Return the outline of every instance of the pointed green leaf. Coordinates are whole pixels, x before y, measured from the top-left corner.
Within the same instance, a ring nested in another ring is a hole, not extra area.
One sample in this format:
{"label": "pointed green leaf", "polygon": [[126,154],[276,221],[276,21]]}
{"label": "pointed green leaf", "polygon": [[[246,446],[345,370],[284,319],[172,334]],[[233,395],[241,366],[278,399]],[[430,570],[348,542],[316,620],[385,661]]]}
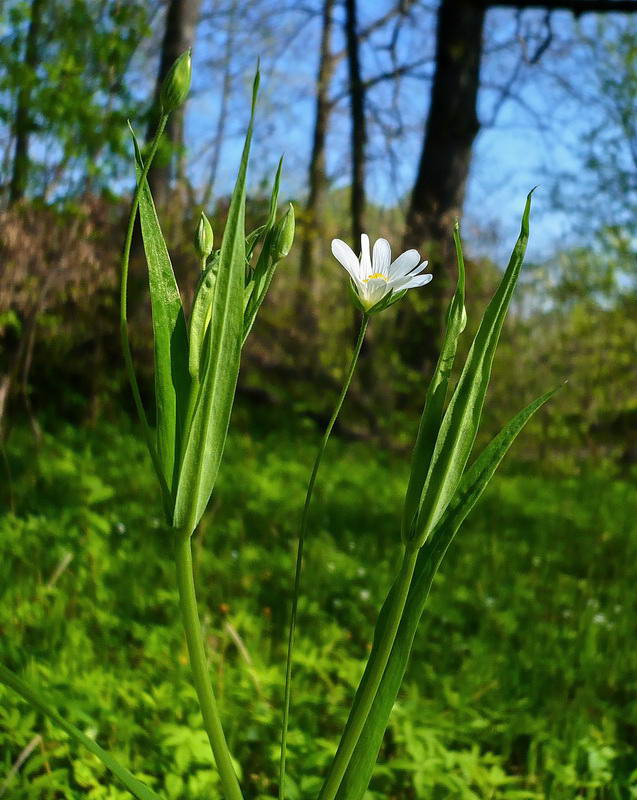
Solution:
{"label": "pointed green leaf", "polygon": [[[146,180],[139,197],[139,211],[143,243],[147,261],[153,326],[157,439],[157,448],[167,486],[174,492],[174,474],[177,467],[190,384],[188,369],[188,341],[185,319],[179,291],[166,245],[161,230],[149,186]],[[137,140],[133,134],[136,158],[136,169],[138,180],[143,169],[143,162]]]}
{"label": "pointed green leaf", "polygon": [[[337,795],[337,800],[361,800],[370,780],[388,721],[402,682],[418,625],[435,575],[447,550],[460,526],[477,502],[504,456],[528,421],[552,396],[557,390],[552,390],[534,401],[512,419],[489,444],[463,477],[457,492],[431,536],[419,553],[414,575],[398,633],[372,708]],[[374,640],[380,640],[387,610],[391,601],[391,591],[379,614]],[[355,699],[355,705],[370,668],[376,651],[374,647]]]}
{"label": "pointed green leaf", "polygon": [[445,336],[435,370],[427,391],[422,415],[412,457],[410,477],[405,499],[402,524],[403,541],[408,539],[422,499],[422,492],[443,417],[450,375],[455,358],[458,340],[466,325],[465,294],[465,268],[458,222],[454,228],[454,241],[456,250],[458,270],[457,286],[447,312]]}
{"label": "pointed green leaf", "polygon": [[273,226],[275,221],[278,205],[278,198],[280,187],[280,181],[283,163],[283,154],[279,160],[273,183],[269,204],[268,218],[265,224],[265,232],[269,231]]}
{"label": "pointed green leaf", "polygon": [[251,254],[259,238],[263,240],[263,245],[254,269],[250,274],[250,278],[245,291],[245,307],[243,331],[243,343],[245,343],[254,323],[256,316],[266,294],[274,274],[276,263],[272,257],[274,239],[273,232],[276,214],[283,158],[281,156],[276,173],[270,198],[268,218],[265,224],[259,229],[259,237],[252,242],[250,248]]}
{"label": "pointed green leaf", "polygon": [[[395,291],[388,294],[383,298],[371,307],[367,309],[366,313],[370,315],[380,313],[404,297],[408,290],[403,290],[401,291]],[[355,286],[353,291],[356,291]]]}
{"label": "pointed green leaf", "polygon": [[260,225],[253,231],[248,234],[247,233],[245,246],[246,248],[246,261],[250,261],[254,250],[264,233],[266,225]]}
{"label": "pointed green leaf", "polygon": [[189,371],[192,379],[199,381],[201,366],[201,350],[207,328],[210,321],[212,304],[219,264],[219,256],[216,254],[200,277],[195,293],[190,319],[189,332]]}
{"label": "pointed green leaf", "polygon": [[256,72],[253,88],[251,114],[237,179],[232,196],[220,252],[207,338],[208,356],[204,373],[200,376],[201,384],[191,405],[176,496],[173,525],[191,534],[205,510],[214,485],[224,449],[239,369],[243,328],[245,264],[245,213],[246,177],[260,73]]}
{"label": "pointed green leaf", "polygon": [[75,726],[62,717],[58,712],[51,708],[40,693],[27,684],[8,668],[0,664],[0,680],[23,698],[27,702],[48,718],[77,742],[85,747],[101,761],[123,784],[138,800],[160,800],[159,796],[143,783],[136,778],[112,756]]}
{"label": "pointed green leaf", "polygon": [[256,229],[246,236],[246,257],[249,262],[257,245],[257,244],[262,241],[274,224],[278,202],[278,198],[283,160],[283,156],[281,156],[276,171],[269,203],[268,216],[265,224],[258,226]]}
{"label": "pointed green leaf", "polygon": [[[125,241],[120,264],[121,268],[120,279],[120,336],[126,371],[132,392],[135,405],[151,460],[159,481],[164,510],[168,520],[172,515],[172,501],[171,492],[164,474],[164,466],[159,456],[155,431],[151,431],[140,392],[133,361],[128,330],[127,308],[128,280],[132,239],[139,208],[139,198],[141,191],[140,180],[138,179],[129,216]],[[141,175],[146,177],[156,153],[159,142],[165,128],[166,118],[162,117],[150,147],[148,160]],[[135,139],[130,122],[129,127]]]}
{"label": "pointed green leaf", "polygon": [[512,294],[522,265],[528,239],[531,194],[529,193],[523,215],[520,234],[512,254],[509,264],[500,284],[486,310],[470,350],[459,380],[442,421],[422,491],[422,500],[416,521],[405,534],[411,546],[416,548],[422,545],[438,522],[457,487],[472,449],[479,424],[496,348]]}
{"label": "pointed green leaf", "polygon": [[351,277],[348,282],[348,288],[351,301],[355,308],[364,315],[368,315],[368,311],[362,303],[359,296],[357,289]]}
{"label": "pointed green leaf", "polygon": [[273,184],[269,205],[268,217],[266,223],[258,227],[246,236],[246,255],[248,262],[251,258],[254,250],[256,246],[264,237],[274,223],[278,201],[279,187],[283,161],[283,156],[281,156],[278,165]]}
{"label": "pointed green leaf", "polygon": [[406,295],[408,290],[407,289],[399,291],[394,291],[390,296],[389,303],[388,301],[387,307],[391,307],[394,304],[402,299]]}

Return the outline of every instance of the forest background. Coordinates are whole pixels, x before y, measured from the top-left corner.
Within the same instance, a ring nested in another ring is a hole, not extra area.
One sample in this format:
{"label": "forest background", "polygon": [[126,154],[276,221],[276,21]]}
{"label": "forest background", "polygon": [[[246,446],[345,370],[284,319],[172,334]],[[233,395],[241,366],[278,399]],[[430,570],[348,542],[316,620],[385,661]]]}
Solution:
{"label": "forest background", "polygon": [[[259,224],[279,157],[286,156],[281,198],[295,203],[297,243],[280,270],[246,347],[227,458],[196,549],[212,667],[222,686],[222,707],[252,798],[274,794],[284,645],[297,522],[313,450],[332,407],[354,340],[356,321],[330,239],[386,236],[396,252],[415,246],[429,262],[435,280],[375,319],[321,479],[307,559],[312,575],[301,608],[298,677],[290,743],[291,797],[311,797],[345,713],[390,576],[398,500],[455,270],[450,232],[459,216],[468,257],[468,343],[512,245],[525,193],[538,183],[526,266],[497,356],[482,436],[486,439],[527,401],[567,379],[569,383],[530,424],[450,556],[437,581],[369,797],[504,798],[637,798],[637,703],[635,699],[637,380],[637,125],[637,3],[633,0],[333,0],[275,3],[270,0],[30,0],[0,4],[0,435],[2,439],[0,659],[48,688],[77,698],[68,713],[172,799],[214,797],[218,785],[197,726],[157,500],[135,424],[117,333],[117,264],[134,179],[127,118],[141,134],[155,124],[157,87],[176,56],[192,45],[194,83],[188,105],[172,119],[151,184],[187,304],[198,276],[191,235],[204,208],[219,239],[249,111],[249,86],[259,57],[263,81],[249,183],[248,228]],[[123,798],[96,762],[6,690],[0,690],[0,798]],[[152,393],[152,343],[143,252],[134,245],[130,297],[132,339],[146,397]]]}

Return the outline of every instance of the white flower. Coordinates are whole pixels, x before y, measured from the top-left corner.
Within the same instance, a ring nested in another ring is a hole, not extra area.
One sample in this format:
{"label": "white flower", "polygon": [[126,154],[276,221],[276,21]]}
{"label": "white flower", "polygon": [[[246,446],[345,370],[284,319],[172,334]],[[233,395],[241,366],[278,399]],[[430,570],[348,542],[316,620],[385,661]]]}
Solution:
{"label": "white flower", "polygon": [[369,237],[365,234],[361,234],[361,253],[360,260],[346,243],[338,239],[332,240],[332,253],[349,274],[358,299],[363,310],[367,313],[384,300],[383,305],[375,310],[380,310],[393,302],[392,296],[399,292],[427,284],[433,279],[431,274],[420,275],[428,264],[427,260],[421,263],[419,253],[415,250],[408,250],[391,262],[391,249],[388,241],[382,238],[375,242],[371,258]]}

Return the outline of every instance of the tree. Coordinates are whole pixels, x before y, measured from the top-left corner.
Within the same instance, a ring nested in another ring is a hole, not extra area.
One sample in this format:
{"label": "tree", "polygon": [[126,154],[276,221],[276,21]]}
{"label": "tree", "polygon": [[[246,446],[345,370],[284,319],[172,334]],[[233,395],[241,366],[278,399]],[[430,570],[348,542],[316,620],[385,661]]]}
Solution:
{"label": "tree", "polygon": [[[364,230],[365,196],[366,91],[368,87],[380,81],[376,78],[366,82],[362,79],[360,60],[360,46],[376,31],[380,29],[405,7],[413,6],[413,0],[400,3],[375,20],[363,30],[359,32],[357,0],[346,0],[344,26],[346,45],[344,51],[332,52],[332,42],[334,23],[335,0],[325,0],[321,4],[321,28],[316,85],[316,100],[311,153],[308,168],[308,192],[301,235],[299,277],[296,305],[297,314],[303,317],[306,337],[311,338],[316,331],[316,321],[311,311],[311,297],[315,267],[321,254],[321,241],[325,240],[324,231],[325,201],[329,184],[326,168],[326,142],[331,114],[341,101],[349,100],[350,132],[349,144],[351,171],[350,213],[351,217],[351,234],[355,250]],[[330,90],[338,64],[347,59],[347,89],[330,97]],[[379,80],[389,80],[391,76],[382,75]]]}
{"label": "tree", "polygon": [[[158,102],[161,86],[166,75],[178,56],[193,45],[200,7],[200,0],[169,0],[167,8],[155,94],[155,106],[149,126],[148,139],[153,135],[157,124]],[[170,185],[174,172],[175,157],[183,148],[184,116],[183,105],[169,117],[164,136],[164,144],[149,174],[149,181],[155,201],[159,206],[165,205],[170,197]]]}
{"label": "tree", "polygon": [[9,191],[9,204],[11,205],[23,199],[27,188],[29,167],[29,139],[33,123],[31,119],[30,108],[31,88],[34,81],[38,62],[38,42],[42,19],[44,0],[32,0],[30,11],[28,29],[26,40],[24,63],[25,78],[18,90],[14,126],[15,145],[12,176]]}
{"label": "tree", "polygon": [[[576,172],[565,169],[553,178],[556,207],[570,214],[576,232],[588,241],[593,233],[591,219],[606,238],[614,231],[617,238],[633,239],[637,230],[637,127],[635,123],[635,109],[637,105],[637,18],[599,19],[590,31],[582,31],[578,46],[581,53],[580,75],[585,75],[585,80],[579,80],[572,90],[578,102],[587,108],[586,118],[579,123],[578,154],[585,169]],[[617,252],[607,238],[603,246]],[[629,269],[634,273],[634,263]]]}
{"label": "tree", "polygon": [[6,200],[10,205],[25,197],[38,196],[48,199],[59,196],[75,196],[118,175],[123,155],[129,156],[129,142],[126,133],[126,118],[130,116],[130,97],[125,81],[131,59],[147,28],[147,7],[139,0],[124,4],[111,0],[95,5],[82,0],[74,2],[32,0],[30,5],[11,0],[2,5],[0,15],[5,35],[0,37],[0,63],[4,64],[0,78],[0,129],[9,139],[0,174]]}
{"label": "tree", "polygon": [[210,205],[213,196],[225,134],[228,114],[228,104],[231,92],[232,78],[232,69],[236,35],[238,0],[232,0],[228,15],[225,44],[223,51],[223,58],[222,67],[223,76],[220,102],[210,167],[209,177],[203,192],[203,206],[206,207]]}
{"label": "tree", "polygon": [[442,265],[448,265],[451,254],[451,233],[455,218],[460,216],[470,164],[472,147],[480,126],[476,106],[479,87],[482,40],[486,8],[473,0],[442,0],[438,11],[435,68],[424,138],[415,181],[407,213],[403,249],[425,247],[429,259],[435,266],[436,277],[430,288],[429,303],[431,310],[425,317],[430,327],[429,335],[413,337],[408,305],[403,308],[401,327],[409,329],[403,343],[409,350],[405,355],[407,362],[416,367],[435,363],[438,347],[438,336],[444,325],[443,315],[449,290],[449,281]]}
{"label": "tree", "polygon": [[345,30],[347,46],[347,56],[349,83],[349,94],[351,125],[350,138],[351,172],[351,198],[350,202],[352,238],[356,250],[365,227],[364,223],[365,201],[365,149],[367,141],[365,110],[365,90],[361,74],[357,12],[357,0],[345,0],[346,15],[345,20]]}
{"label": "tree", "polygon": [[[437,18],[436,67],[418,169],[411,194],[406,221],[404,244],[409,247],[424,247],[433,257],[436,279],[431,285],[437,287],[435,296],[437,309],[443,310],[449,283],[448,271],[452,258],[450,247],[453,218],[459,215],[463,205],[473,145],[480,128],[477,106],[480,83],[480,66],[483,54],[483,37],[486,14],[489,8],[504,7],[516,9],[538,8],[546,11],[567,10],[575,14],[637,11],[637,4],[631,0],[441,0]],[[404,342],[418,342],[418,350],[407,357],[413,367],[430,364],[436,359],[443,322],[441,313],[427,315],[417,324],[406,309],[403,313]],[[418,324],[418,336],[413,329]]]}
{"label": "tree", "polygon": [[315,266],[318,260],[324,217],[324,207],[328,184],[326,169],[326,141],[331,107],[329,96],[329,91],[334,72],[335,62],[331,47],[333,31],[333,16],[335,0],[324,0],[322,7],[321,30],[318,67],[316,81],[316,101],[311,153],[308,170],[308,193],[305,210],[300,249],[299,284],[296,301],[297,313],[303,316],[311,336],[316,326],[314,316],[310,311],[309,299],[311,295]]}

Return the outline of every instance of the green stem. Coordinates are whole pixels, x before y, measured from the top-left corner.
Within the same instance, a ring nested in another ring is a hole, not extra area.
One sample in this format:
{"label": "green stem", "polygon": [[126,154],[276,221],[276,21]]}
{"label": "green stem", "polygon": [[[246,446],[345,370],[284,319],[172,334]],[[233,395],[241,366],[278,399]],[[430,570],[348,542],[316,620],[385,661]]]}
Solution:
{"label": "green stem", "polygon": [[225,800],[242,800],[242,795],[223,730],[216,701],[209,676],[197,606],[192,564],[191,537],[178,530],[175,539],[175,552],[182,621],[184,627],[190,659],[193,680],[201,709],[205,727],[222,784]]}
{"label": "green stem", "polygon": [[319,800],[334,800],[353,753],[363,730],[389,659],[400,623],[413,576],[418,554],[418,549],[406,548],[398,577],[395,584],[393,598],[387,614],[387,620],[366,680],[362,685],[360,694],[353,708],[328,775],[319,796]]}
{"label": "green stem", "polygon": [[296,562],[293,598],[289,631],[284,698],[283,723],[282,728],[279,781],[279,800],[284,800],[285,794],[285,781],[287,738],[290,704],[292,669],[292,657],[294,644],[303,555],[310,505],[315,483],[324,452],[332,430],[338,416],[351,383],[369,321],[369,316],[364,313],[359,333],[347,374],[332,415],[323,435],[315,460],[307,489],[301,520]]}
{"label": "green stem", "polygon": [[127,315],[127,293],[130,256],[134,226],[138,208],[140,195],[146,183],[149,170],[157,151],[159,143],[167,122],[168,115],[162,115],[139,179],[137,183],[130,212],[125,242],[120,265],[121,280],[120,285],[120,334],[126,370],[131,387],[137,412],[142,425],[147,445],[156,471],[161,482],[165,505],[167,506],[170,493],[156,447],[144,409],[134,367],[128,334]]}

